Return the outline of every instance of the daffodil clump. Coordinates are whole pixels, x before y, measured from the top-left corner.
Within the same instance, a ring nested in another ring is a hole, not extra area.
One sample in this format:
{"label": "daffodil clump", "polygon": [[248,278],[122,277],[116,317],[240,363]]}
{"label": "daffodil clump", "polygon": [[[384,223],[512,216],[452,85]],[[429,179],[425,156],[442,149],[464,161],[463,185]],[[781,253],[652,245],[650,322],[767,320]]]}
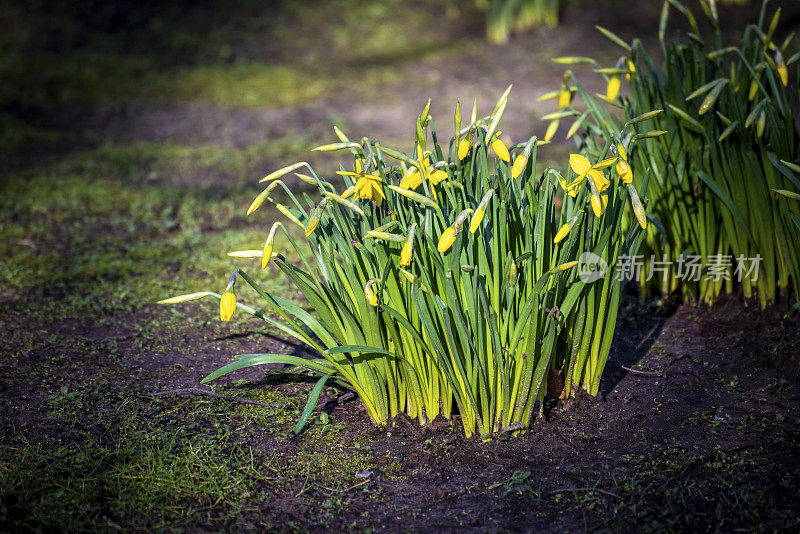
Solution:
{"label": "daffodil clump", "polygon": [[[629,43],[602,27],[597,28],[626,52],[612,68],[601,68],[590,58],[559,58],[564,63],[589,63],[607,80],[607,94],[587,95],[570,71],[561,85],[581,94],[587,109],[581,111],[571,105],[558,110],[562,117],[573,114],[576,118],[568,135],[590,152],[596,152],[615,134],[620,114],[629,122],[655,108],[664,112],[648,119],[652,133],[637,141],[627,161],[635,167],[649,170],[649,174],[632,174],[635,187],[646,185],[651,219],[642,253],[643,263],[638,273],[643,293],[680,291],[684,296],[711,304],[724,288],[728,293],[740,286],[745,297],[756,297],[762,307],[775,300],[778,289],[793,286],[796,298],[800,298],[800,239],[796,239],[800,209],[796,203],[782,206],[776,200],[774,190],[797,191],[800,184],[800,129],[797,122],[800,105],[797,86],[799,53],[788,54],[793,35],[783,35],[779,27],[780,9],[769,15],[765,1],[757,23],[746,26],[741,41],[734,46],[722,46],[715,2],[700,1],[707,22],[716,35],[716,42],[704,42],[700,26],[691,11],[676,0],[666,0],[663,7],[659,33],[664,59],[653,59],[638,38]],[[668,39],[669,16],[684,16],[691,30],[684,41]],[[696,260],[698,276],[687,276],[687,262]],[[620,84],[628,86],[629,97],[620,93]]]}
{"label": "daffodil clump", "polygon": [[[209,380],[251,365],[278,363],[297,365],[321,375],[297,427],[306,421],[324,382],[333,379],[357,393],[375,424],[383,424],[402,413],[424,424],[438,417],[460,417],[466,435],[525,430],[544,403],[549,375],[563,375],[565,387],[555,395],[567,396],[582,388],[596,395],[614,331],[621,286],[613,271],[619,256],[634,252],[643,234],[637,227],[623,236],[620,219],[628,202],[641,206],[629,183],[622,140],[597,159],[573,153],[566,177],[551,168],[536,174],[537,137],[508,146],[497,128],[509,97],[507,90],[488,117],[480,117],[474,105],[468,124],[462,125],[460,105],[456,106],[454,135],[444,147],[439,144],[428,104],[417,119],[413,148],[407,153],[366,138],[356,143],[335,128],[339,141],[315,150],[347,152],[352,164],[324,178],[303,161],[272,173],[261,181],[267,185],[247,212],[254,213],[280,187],[291,205],[275,204],[287,222],[304,228],[309,252],[298,266],[286,261],[279,249],[298,246],[281,222],[272,223],[262,250],[233,252],[238,257],[255,257],[263,269],[273,265],[303,293],[314,312],[263,290],[254,277],[236,268],[224,294],[197,293],[166,300],[171,303],[209,296],[220,299],[222,320],[230,320],[234,307],[261,319],[309,347],[318,357],[311,359],[272,354],[244,355],[205,378]],[[263,300],[264,312],[235,301],[234,286],[242,278]],[[296,197],[282,179],[291,172],[316,187],[316,199]],[[584,273],[583,253],[608,270]]]}

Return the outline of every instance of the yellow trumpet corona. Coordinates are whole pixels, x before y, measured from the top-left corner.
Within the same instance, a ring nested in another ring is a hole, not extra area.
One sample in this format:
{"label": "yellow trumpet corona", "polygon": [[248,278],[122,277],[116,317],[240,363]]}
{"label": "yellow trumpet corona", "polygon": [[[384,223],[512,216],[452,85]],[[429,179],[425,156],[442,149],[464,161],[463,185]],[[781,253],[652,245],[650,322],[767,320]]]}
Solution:
{"label": "yellow trumpet corona", "polygon": [[236,309],[236,298],[235,294],[231,291],[226,291],[222,296],[220,300],[220,316],[221,320],[226,322],[230,321],[234,314]]}

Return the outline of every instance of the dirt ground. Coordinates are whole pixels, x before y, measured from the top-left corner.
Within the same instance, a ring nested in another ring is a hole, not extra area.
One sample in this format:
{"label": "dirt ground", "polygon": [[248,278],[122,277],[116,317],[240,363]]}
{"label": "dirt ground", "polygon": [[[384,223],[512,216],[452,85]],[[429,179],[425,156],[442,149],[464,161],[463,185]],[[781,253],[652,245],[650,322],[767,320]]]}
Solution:
{"label": "dirt ground", "polygon": [[[537,29],[500,47],[483,42],[480,15],[467,8],[449,20],[437,3],[384,1],[365,14],[355,1],[324,1],[308,12],[284,2],[275,8],[245,1],[235,18],[216,20],[212,3],[179,4],[158,15],[149,3],[138,9],[80,1],[81,14],[97,12],[98,27],[73,26],[70,3],[54,3],[53,29],[29,15],[44,44],[23,46],[23,61],[50,61],[54,79],[34,78],[13,97],[0,93],[4,123],[18,129],[4,138],[0,206],[0,341],[0,531],[407,531],[668,532],[797,531],[800,526],[800,314],[785,319],[786,298],[765,312],[744,304],[738,295],[723,298],[713,309],[657,298],[641,304],[634,294],[626,295],[599,397],[549,405],[527,435],[465,440],[458,421],[438,421],[422,430],[407,419],[376,429],[357,401],[335,388],[328,388],[307,432],[290,434],[311,387],[309,380],[272,369],[253,369],[218,380],[213,392],[262,405],[183,391],[239,353],[307,353],[258,323],[238,317],[230,324],[218,323],[213,305],[156,307],[157,298],[221,285],[233,266],[219,251],[260,246],[272,213],[255,222],[242,217],[261,175],[302,158],[324,169],[336,160],[308,154],[310,147],[332,141],[331,125],[338,124],[353,138],[368,136],[408,149],[415,119],[428,97],[443,138],[450,133],[455,99],[468,106],[475,97],[486,112],[509,83],[515,84],[501,129],[515,143],[545,130],[539,118],[554,106],[536,98],[559,85],[563,68],[548,61],[556,55],[589,55],[612,65],[620,51],[591,28],[598,23],[629,39],[637,34],[653,41],[661,2],[600,2],[565,11],[562,27]],[[91,98],[79,84],[71,94],[58,92],[66,76],[85,77],[96,61],[105,68],[107,53],[125,85],[100,75]],[[251,78],[238,78],[237,62],[264,72],[277,89],[254,88]],[[165,75],[135,83],[142,58],[152,58],[162,45],[166,53],[146,65]],[[29,12],[7,8],[2,26],[21,32]],[[800,27],[800,8],[788,1],[784,4],[787,29]],[[544,152],[547,162],[563,161],[570,147],[560,142]],[[273,274],[268,282],[286,298],[297,294]],[[396,18],[407,33],[381,33]],[[733,23],[753,6],[725,11]],[[603,87],[584,69],[586,86],[598,91]],[[52,60],[79,67],[58,72]],[[343,17],[341,33],[330,19]],[[180,86],[170,72],[184,73]]]}

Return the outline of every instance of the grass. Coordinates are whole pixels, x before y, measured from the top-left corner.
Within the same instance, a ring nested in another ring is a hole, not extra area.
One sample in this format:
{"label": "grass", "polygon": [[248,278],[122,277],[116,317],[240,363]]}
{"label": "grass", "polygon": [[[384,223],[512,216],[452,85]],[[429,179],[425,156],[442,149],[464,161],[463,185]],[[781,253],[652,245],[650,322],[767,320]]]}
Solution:
{"label": "grass", "polygon": [[[444,10],[434,5],[420,10],[397,9],[397,0],[381,0],[364,8],[353,0],[327,0],[309,9],[304,3],[286,2],[268,6],[254,1],[217,6],[217,13],[208,12],[208,7],[198,4],[143,7],[128,13],[125,7],[98,8],[90,20],[80,12],[86,5],[34,4],[23,10],[10,6],[0,11],[0,20],[14,21],[13,26],[24,31],[7,32],[0,39],[0,49],[6,53],[0,65],[0,74],[6,82],[0,90],[0,109],[12,114],[0,124],[9,131],[2,137],[6,144],[14,144],[13,131],[24,136],[24,125],[13,123],[14,113],[66,105],[109,104],[140,99],[163,101],[196,101],[231,107],[280,107],[304,104],[342,90],[368,96],[378,87],[397,86],[407,77],[400,64],[442,53],[464,43],[450,40],[446,32],[427,32],[428,16]],[[262,49],[264,35],[281,44],[279,51]],[[399,13],[403,18],[403,33],[395,30]],[[321,58],[307,50],[323,50],[331,57]],[[114,27],[117,35],[109,35],[107,28]]]}
{"label": "grass", "polygon": [[[101,388],[72,392],[66,386],[46,399],[46,428],[28,424],[15,428],[15,437],[0,448],[0,484],[4,490],[0,506],[0,525],[13,525],[15,529],[84,531],[89,525],[114,531],[122,527],[139,530],[173,530],[190,525],[216,530],[244,517],[261,527],[277,528],[258,519],[260,503],[295,496],[322,486],[337,488],[356,483],[354,472],[372,467],[369,450],[342,446],[341,425],[313,426],[298,451],[276,453],[256,446],[255,435],[262,436],[266,420],[278,444],[300,412],[292,397],[271,393],[270,402],[281,401],[290,408],[253,411],[225,401],[185,398],[147,400],[135,399],[128,393],[109,394]],[[89,418],[77,416],[89,409]]]}

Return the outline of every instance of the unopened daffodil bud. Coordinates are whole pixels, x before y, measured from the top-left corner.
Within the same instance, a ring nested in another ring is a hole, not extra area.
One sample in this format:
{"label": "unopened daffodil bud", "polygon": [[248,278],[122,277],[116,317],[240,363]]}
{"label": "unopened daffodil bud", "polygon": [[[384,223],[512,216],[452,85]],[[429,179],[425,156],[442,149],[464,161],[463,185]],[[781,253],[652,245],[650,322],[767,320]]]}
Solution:
{"label": "unopened daffodil bud", "polygon": [[475,233],[480,225],[485,215],[485,208],[479,207],[475,212],[472,217],[470,223],[470,228],[469,226],[470,233]]}
{"label": "unopened daffodil bud", "polygon": [[784,87],[788,85],[788,70],[781,53],[779,50],[776,50],[776,55],[775,59],[776,69],[781,80],[781,82]]}
{"label": "unopened daffodil bud", "polygon": [[273,246],[271,242],[267,242],[263,250],[262,259],[262,270],[266,269],[271,259],[273,251]]}
{"label": "unopened daffodil bud", "polygon": [[437,247],[438,252],[443,253],[450,249],[454,243],[456,238],[456,230],[452,225],[451,227],[446,228],[440,237]]}
{"label": "unopened daffodil bud", "polygon": [[562,84],[558,94],[558,106],[563,107],[569,105],[571,102],[572,97],[572,93],[566,85]]}
{"label": "unopened daffodil bud", "polygon": [[234,314],[236,309],[236,296],[232,291],[228,290],[224,292],[220,300],[220,316],[221,320],[226,322],[230,321]]}
{"label": "unopened daffodil bud", "polygon": [[276,204],[276,208],[284,215],[300,227],[305,229],[305,225],[285,206],[281,204]]}
{"label": "unopened daffodil bud", "polygon": [[461,160],[465,159],[469,153],[471,146],[471,140],[467,137],[463,138],[465,139],[461,139],[458,145],[458,159]]}
{"label": "unopened daffodil bud", "polygon": [[518,278],[518,271],[516,261],[512,260],[509,265],[507,279],[508,283],[510,287],[514,287],[516,285]]}
{"label": "unopened daffodil bud", "polygon": [[620,76],[617,74],[610,76],[607,86],[606,93],[606,97],[610,100],[615,100],[618,96],[620,90],[621,84]]}
{"label": "unopened daffodil bud", "polygon": [[554,244],[561,242],[567,236],[578,219],[580,212],[578,212],[565,223],[559,230],[556,235],[554,239]]}
{"label": "unopened daffodil bud", "polygon": [[416,225],[414,224],[409,227],[408,232],[408,237],[401,250],[400,261],[400,266],[405,267],[409,266],[412,260],[413,250],[413,245]]}
{"label": "unopened daffodil bud", "polygon": [[646,229],[647,225],[646,213],[642,204],[634,187],[629,184],[627,186],[633,209],[635,215],[642,229]]}
{"label": "unopened daffodil bud", "polygon": [[750,84],[748,95],[748,99],[749,101],[753,101],[758,91],[758,85],[757,80],[753,79]]}
{"label": "unopened daffodil bud", "polygon": [[556,244],[560,242],[568,235],[571,228],[569,223],[565,223],[559,230],[556,235],[553,242]]}
{"label": "unopened daffodil bud", "polygon": [[512,169],[512,178],[515,179],[519,177],[524,169],[526,165],[528,160],[528,156],[526,152],[523,152],[516,157],[513,164]]}
{"label": "unopened daffodil bud", "polygon": [[491,143],[491,148],[500,159],[506,162],[510,162],[510,155],[508,150],[505,144],[498,137],[494,137]]}
{"label": "unopened daffodil bud", "polygon": [[627,62],[628,69],[631,73],[626,74],[626,80],[630,83],[631,75],[636,73],[636,67],[634,62],[630,59],[628,59]]}
{"label": "unopened daffodil bud", "polygon": [[364,289],[365,293],[365,297],[368,303],[373,306],[378,306],[378,297],[372,289],[372,285],[377,282],[379,282],[378,278],[373,278],[367,282]]}
{"label": "unopened daffodil bud", "polygon": [[558,130],[560,119],[555,119],[550,122],[548,126],[543,141],[550,141]]}
{"label": "unopened daffodil bud", "polygon": [[766,123],[766,119],[764,111],[763,112],[763,108],[758,117],[756,125],[756,129],[757,137],[759,138],[763,135]]}
{"label": "unopened daffodil bud", "polygon": [[596,217],[601,217],[604,211],[603,204],[601,199],[599,195],[592,193],[591,196],[591,203],[593,211]]}

